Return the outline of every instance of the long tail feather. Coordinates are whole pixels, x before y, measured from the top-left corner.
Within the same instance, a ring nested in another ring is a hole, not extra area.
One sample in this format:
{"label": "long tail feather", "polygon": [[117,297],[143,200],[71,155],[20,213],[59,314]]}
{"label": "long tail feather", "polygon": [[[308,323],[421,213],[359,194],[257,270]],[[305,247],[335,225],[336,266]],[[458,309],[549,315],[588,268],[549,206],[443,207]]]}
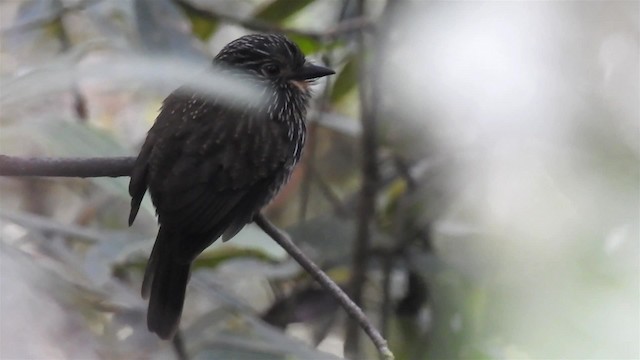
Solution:
{"label": "long tail feather", "polygon": [[169,339],[173,337],[178,328],[185,298],[186,287],[189,279],[191,263],[181,262],[173,260],[170,244],[180,241],[171,237],[177,235],[170,233],[161,227],[147,266],[142,287],[142,294],[144,298],[149,297],[149,302],[147,318],[147,325],[150,331],[157,333],[162,339]]}

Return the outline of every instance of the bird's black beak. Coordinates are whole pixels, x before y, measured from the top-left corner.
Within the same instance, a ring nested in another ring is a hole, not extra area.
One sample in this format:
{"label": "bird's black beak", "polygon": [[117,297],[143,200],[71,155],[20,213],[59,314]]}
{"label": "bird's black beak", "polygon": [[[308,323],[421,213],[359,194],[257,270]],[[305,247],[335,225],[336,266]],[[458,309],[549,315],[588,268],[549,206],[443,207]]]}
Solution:
{"label": "bird's black beak", "polygon": [[306,63],[301,69],[291,76],[291,80],[308,80],[318,78],[334,74],[336,72],[331,69],[324,67],[308,63]]}

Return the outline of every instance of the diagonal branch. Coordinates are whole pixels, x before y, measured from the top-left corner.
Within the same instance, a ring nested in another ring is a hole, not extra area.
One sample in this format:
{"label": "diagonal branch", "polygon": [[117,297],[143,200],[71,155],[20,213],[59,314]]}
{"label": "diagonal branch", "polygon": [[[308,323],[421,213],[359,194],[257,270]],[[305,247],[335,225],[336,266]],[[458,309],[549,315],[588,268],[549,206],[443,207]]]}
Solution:
{"label": "diagonal branch", "polygon": [[351,318],[355,320],[369,336],[378,350],[385,359],[393,359],[393,355],[389,349],[386,341],[378,331],[371,323],[365,314],[342,290],[338,285],[334,282],[315,264],[309,259],[302,252],[291,240],[288,235],[279,229],[265,218],[263,214],[258,214],[254,219],[254,223],[258,226],[284,249],[319,283],[330,293],[336,298]]}
{"label": "diagonal branch", "polygon": [[[20,177],[33,176],[74,177],[112,177],[129,176],[135,161],[135,157],[89,158],[24,158],[0,155],[0,176],[16,176]],[[369,336],[385,359],[393,359],[393,355],[389,349],[385,340],[370,322],[364,313],[322,270],[303,254],[287,235],[266,219],[261,213],[254,218],[255,223],[269,236],[281,246],[315,279],[336,298],[351,317],[355,319]]]}

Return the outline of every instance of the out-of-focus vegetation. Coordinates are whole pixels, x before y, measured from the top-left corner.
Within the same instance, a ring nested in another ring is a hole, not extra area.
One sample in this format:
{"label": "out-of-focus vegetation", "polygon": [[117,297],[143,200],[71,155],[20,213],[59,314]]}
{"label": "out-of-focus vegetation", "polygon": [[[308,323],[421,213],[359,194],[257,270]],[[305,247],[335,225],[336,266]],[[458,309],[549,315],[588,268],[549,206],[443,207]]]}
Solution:
{"label": "out-of-focus vegetation", "polygon": [[[574,2],[441,2],[365,0],[365,14],[359,14],[359,0],[10,0],[0,2],[0,153],[29,156],[134,156],[167,93],[196,77],[204,90],[219,96],[252,96],[219,79],[201,76],[212,56],[226,43],[250,31],[286,31],[314,61],[323,61],[337,70],[337,76],[316,85],[305,158],[280,196],[264,211],[339,283],[347,287],[352,267],[363,159],[360,114],[374,114],[377,121],[375,158],[379,172],[363,300],[366,310],[387,336],[397,359],[434,359],[565,358],[632,359],[640,357],[639,215],[640,207],[639,2],[614,1]],[[175,348],[145,331],[146,304],[139,296],[142,270],[157,229],[149,200],[133,228],[126,227],[129,199],[126,179],[1,178],[0,183],[0,358],[171,358]],[[324,359],[342,355],[345,314],[269,237],[250,225],[230,242],[215,244],[198,259],[188,292],[180,334],[189,357],[232,359]],[[359,108],[363,83],[376,101]],[[365,339],[364,359],[376,357]]]}

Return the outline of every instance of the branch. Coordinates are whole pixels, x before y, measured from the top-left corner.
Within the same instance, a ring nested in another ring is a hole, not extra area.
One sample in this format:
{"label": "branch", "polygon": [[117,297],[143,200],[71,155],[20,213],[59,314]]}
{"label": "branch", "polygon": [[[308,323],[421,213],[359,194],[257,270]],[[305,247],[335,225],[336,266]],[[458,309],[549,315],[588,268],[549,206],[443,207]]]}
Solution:
{"label": "branch", "polygon": [[[93,158],[23,158],[0,155],[0,176],[42,176],[65,177],[112,177],[129,176],[135,161],[135,157]],[[281,246],[315,279],[336,298],[351,317],[355,319],[370,337],[379,351],[385,359],[394,359],[393,355],[389,349],[386,342],[369,321],[363,311],[355,304],[349,298],[333,281],[298,249],[288,236],[265,218],[261,213],[254,218],[255,223],[269,236]]]}
{"label": "branch", "polygon": [[375,327],[371,323],[363,311],[341,290],[339,286],[328,277],[321,269],[305,256],[302,252],[291,240],[287,234],[280,230],[265,218],[263,214],[258,214],[254,219],[254,223],[258,226],[284,249],[317,281],[336,298],[351,318],[355,320],[369,336],[380,353],[386,359],[394,359],[393,355],[389,349],[387,343]]}
{"label": "branch", "polygon": [[92,177],[114,177],[129,176],[133,167],[135,161],[134,157],[87,158],[24,158],[0,155],[0,176],[16,176],[21,177],[36,176],[59,177],[79,177],[83,178]]}

